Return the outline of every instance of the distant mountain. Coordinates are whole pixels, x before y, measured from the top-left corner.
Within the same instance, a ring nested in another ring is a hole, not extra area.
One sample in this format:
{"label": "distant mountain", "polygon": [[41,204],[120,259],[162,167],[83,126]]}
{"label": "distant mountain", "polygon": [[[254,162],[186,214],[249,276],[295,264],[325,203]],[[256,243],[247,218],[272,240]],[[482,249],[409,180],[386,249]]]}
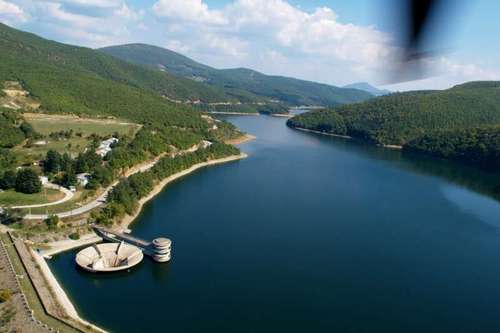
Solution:
{"label": "distant mountain", "polygon": [[357,89],[368,92],[369,93],[375,96],[379,96],[386,95],[391,93],[392,92],[386,89],[379,89],[373,86],[366,82],[357,82],[359,83],[355,83],[344,86],[344,88],[348,88]]}
{"label": "distant mountain", "polygon": [[243,102],[247,102],[256,99],[263,101],[275,100],[290,105],[312,105],[331,106],[362,101],[372,97],[370,93],[356,89],[338,87],[280,76],[269,76],[247,68],[225,69],[217,69],[201,64],[173,51],[145,44],[130,44],[103,48],[102,52],[133,63],[147,66],[163,72],[200,82],[222,89],[227,94]]}

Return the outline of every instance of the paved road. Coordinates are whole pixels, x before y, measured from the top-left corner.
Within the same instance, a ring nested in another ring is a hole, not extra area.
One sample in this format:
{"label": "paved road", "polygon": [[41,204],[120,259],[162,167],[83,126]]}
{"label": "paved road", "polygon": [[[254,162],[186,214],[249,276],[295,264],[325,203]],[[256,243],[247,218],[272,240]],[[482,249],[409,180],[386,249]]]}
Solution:
{"label": "paved road", "polygon": [[61,186],[54,184],[50,183],[46,183],[44,187],[58,190],[64,193],[65,197],[57,201],[47,203],[43,204],[25,205],[21,206],[14,206],[11,208],[17,209],[21,209],[36,208],[52,206],[57,205],[63,203],[72,199],[74,195],[74,193],[67,189]]}
{"label": "paved road", "polygon": [[[64,218],[81,215],[90,211],[105,204],[107,197],[109,193],[120,181],[116,181],[111,185],[96,199],[80,207],[73,209],[69,211],[53,214],[60,218]],[[162,154],[150,162],[139,165],[133,168],[127,172],[125,176],[128,177],[136,173],[140,172],[144,172],[152,168],[165,154]],[[50,216],[47,214],[27,214],[23,219],[32,220],[44,220]],[[197,151],[201,147],[201,143],[186,150],[182,151],[172,154],[173,157],[180,155]]]}

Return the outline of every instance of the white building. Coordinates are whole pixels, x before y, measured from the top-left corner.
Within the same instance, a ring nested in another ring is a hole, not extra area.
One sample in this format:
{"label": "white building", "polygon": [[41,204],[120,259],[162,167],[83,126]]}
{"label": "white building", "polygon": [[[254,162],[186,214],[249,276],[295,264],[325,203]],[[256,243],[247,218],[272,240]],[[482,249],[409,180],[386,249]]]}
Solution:
{"label": "white building", "polygon": [[45,185],[49,183],[49,181],[48,177],[44,176],[39,176],[39,179],[42,185]]}
{"label": "white building", "polygon": [[106,140],[102,142],[96,150],[96,154],[102,157],[104,157],[112,150],[111,145],[118,142],[120,140],[118,139],[113,137],[111,138]]}
{"label": "white building", "polygon": [[205,149],[211,146],[213,143],[209,141],[205,140],[203,140],[202,143],[202,148]]}
{"label": "white building", "polygon": [[79,185],[83,187],[84,187],[88,184],[89,180],[89,174],[87,173],[81,173],[76,175],[78,182]]}

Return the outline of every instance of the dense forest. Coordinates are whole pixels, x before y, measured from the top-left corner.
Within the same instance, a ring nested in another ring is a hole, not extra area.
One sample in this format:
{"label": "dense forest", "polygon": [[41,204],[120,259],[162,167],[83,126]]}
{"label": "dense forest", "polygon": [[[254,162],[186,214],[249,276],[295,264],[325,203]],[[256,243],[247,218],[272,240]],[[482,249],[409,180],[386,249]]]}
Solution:
{"label": "dense forest", "polygon": [[351,136],[382,145],[399,145],[407,149],[469,162],[483,166],[487,164],[498,165],[498,148],[497,133],[500,123],[500,82],[470,82],[442,91],[424,91],[393,94],[376,98],[360,103],[341,106],[331,109],[311,112],[294,117],[287,122],[289,126]]}
{"label": "dense forest", "polygon": [[[225,93],[245,103],[259,101],[267,103],[271,100],[278,100],[288,105],[315,105],[332,106],[365,100],[373,96],[370,93],[356,89],[344,88],[286,77],[266,75],[246,68],[226,69],[217,69],[201,64],[173,51],[145,44],[131,44],[109,47],[101,49],[102,52],[136,64],[144,65],[160,71],[165,71],[171,74],[205,83],[213,87],[223,89]],[[270,108],[267,112],[274,112]]]}
{"label": "dense forest", "polygon": [[404,148],[409,151],[423,152],[429,154],[439,157],[452,159],[463,162],[480,166],[481,168],[496,171],[500,169],[500,126],[466,129],[435,131],[420,137],[407,143]]}

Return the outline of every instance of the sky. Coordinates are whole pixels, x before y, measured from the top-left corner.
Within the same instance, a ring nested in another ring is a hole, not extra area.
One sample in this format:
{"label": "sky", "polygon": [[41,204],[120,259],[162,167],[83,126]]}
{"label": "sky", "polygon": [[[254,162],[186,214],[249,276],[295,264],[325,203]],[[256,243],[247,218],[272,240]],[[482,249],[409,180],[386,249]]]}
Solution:
{"label": "sky", "polygon": [[218,68],[247,67],[267,74],[288,76],[340,86],[355,82],[364,81],[393,90],[432,89],[444,89],[459,83],[475,80],[500,80],[500,44],[494,37],[500,35],[500,0],[449,0],[450,6],[444,10],[449,19],[439,19],[428,47],[435,57],[425,60],[430,76],[420,80],[390,85],[390,69],[394,70],[394,55],[399,51],[398,40],[399,26],[396,17],[398,0],[0,0],[0,21],[16,28],[35,33],[46,38],[66,43],[94,48],[127,43],[147,43],[176,51],[205,64]]}

